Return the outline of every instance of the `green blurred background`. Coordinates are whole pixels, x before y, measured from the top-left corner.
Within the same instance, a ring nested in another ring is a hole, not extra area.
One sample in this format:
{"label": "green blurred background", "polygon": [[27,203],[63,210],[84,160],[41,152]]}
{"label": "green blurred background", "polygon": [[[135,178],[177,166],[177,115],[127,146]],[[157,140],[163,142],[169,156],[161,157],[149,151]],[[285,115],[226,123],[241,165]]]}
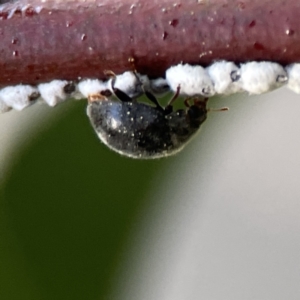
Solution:
{"label": "green blurred background", "polygon": [[86,101],[69,101],[52,108],[42,105],[35,105],[21,112],[11,112],[0,116],[0,300],[80,299],[95,300],[207,300],[299,299],[300,261],[300,200],[299,178],[300,174],[299,95],[281,89],[265,95],[256,96],[238,95],[231,97],[210,99],[208,108],[231,107],[228,112],[210,113],[199,135],[179,154],[168,159],[142,161],[125,158],[107,149],[96,136],[85,113]]}
{"label": "green blurred background", "polygon": [[125,158],[109,150],[99,142],[85,114],[86,105],[84,101],[77,102],[71,101],[50,112],[54,114],[61,111],[57,118],[52,118],[47,124],[37,124],[35,132],[23,137],[24,141],[10,155],[11,165],[1,185],[0,194],[1,198],[0,207],[0,300],[27,299],[106,299],[111,289],[110,283],[122,255],[122,248],[131,229],[134,224],[137,211],[144,206],[153,177],[177,158],[166,160],[142,161]]}

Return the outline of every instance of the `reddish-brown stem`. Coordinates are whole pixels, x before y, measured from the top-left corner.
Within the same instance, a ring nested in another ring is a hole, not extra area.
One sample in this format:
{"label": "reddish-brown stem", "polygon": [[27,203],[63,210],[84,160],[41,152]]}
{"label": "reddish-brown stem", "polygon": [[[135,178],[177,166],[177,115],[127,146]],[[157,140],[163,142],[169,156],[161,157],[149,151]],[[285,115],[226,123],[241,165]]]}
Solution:
{"label": "reddish-brown stem", "polygon": [[104,78],[103,70],[109,69],[119,73],[132,68],[127,59],[134,57],[137,71],[155,77],[162,76],[168,66],[182,62],[206,65],[217,59],[224,59],[239,62],[250,60],[271,60],[284,64],[300,61],[300,2],[296,0],[183,0],[130,0],[52,0],[44,2],[40,0],[33,0],[29,2],[22,1],[0,5],[0,85],[23,83],[35,84],[55,79],[64,79],[73,80],[79,77],[93,77]]}

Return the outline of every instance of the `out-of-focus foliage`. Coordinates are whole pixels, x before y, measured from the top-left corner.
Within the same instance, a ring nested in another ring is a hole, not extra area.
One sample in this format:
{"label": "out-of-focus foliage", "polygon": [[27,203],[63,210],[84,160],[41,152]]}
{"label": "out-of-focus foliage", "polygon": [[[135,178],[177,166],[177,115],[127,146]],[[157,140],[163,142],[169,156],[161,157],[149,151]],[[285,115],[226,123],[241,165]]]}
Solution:
{"label": "out-of-focus foliage", "polygon": [[99,142],[85,115],[85,103],[73,102],[69,111],[63,118],[50,126],[47,125],[40,135],[31,137],[29,143],[12,158],[12,166],[4,183],[0,188],[0,300],[81,299],[105,299],[105,294],[110,288],[110,281],[122,256],[123,246],[137,212],[145,200],[152,178],[170,161],[141,161],[124,158],[112,152]]}

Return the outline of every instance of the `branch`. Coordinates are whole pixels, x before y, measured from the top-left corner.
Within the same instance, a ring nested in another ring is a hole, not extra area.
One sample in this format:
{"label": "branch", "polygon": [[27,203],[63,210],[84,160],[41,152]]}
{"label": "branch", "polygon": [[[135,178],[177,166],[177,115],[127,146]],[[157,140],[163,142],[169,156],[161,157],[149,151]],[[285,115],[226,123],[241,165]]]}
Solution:
{"label": "branch", "polygon": [[130,0],[78,0],[56,1],[52,0],[45,2],[35,0],[28,2],[24,0],[0,5],[0,69],[0,85],[27,84],[35,84],[56,79],[74,80],[80,77],[92,77],[103,78],[103,70],[110,69],[117,73],[121,73],[131,68],[127,60],[133,56],[138,72],[155,77],[162,76],[167,68],[182,61],[191,64],[200,64],[205,66],[218,59],[240,62],[252,60],[268,60],[286,64],[300,60],[300,2],[296,0],[244,0],[243,2],[235,0],[186,0],[179,2],[168,0],[138,0],[134,2]]}

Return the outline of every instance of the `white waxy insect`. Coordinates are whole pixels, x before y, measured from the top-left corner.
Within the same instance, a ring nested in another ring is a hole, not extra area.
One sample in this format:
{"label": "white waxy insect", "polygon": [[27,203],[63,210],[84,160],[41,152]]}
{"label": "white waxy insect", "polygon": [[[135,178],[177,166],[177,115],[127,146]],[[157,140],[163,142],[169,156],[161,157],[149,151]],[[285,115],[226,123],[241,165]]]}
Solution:
{"label": "white waxy insect", "polygon": [[62,80],[54,80],[48,83],[43,83],[38,85],[38,89],[40,93],[41,97],[48,105],[53,107],[59,103],[64,101],[71,97],[72,93],[74,93],[76,88],[74,83],[68,81]]}
{"label": "white waxy insect", "polygon": [[[119,75],[116,75],[115,79],[114,88],[116,88],[127,94],[130,98],[136,98],[142,95],[145,88],[145,90],[149,89],[149,85],[150,85],[148,76],[146,75],[140,75],[139,73],[135,73],[131,71],[127,71]],[[108,82],[108,86],[110,87],[111,92],[113,92],[111,85],[112,81],[112,79],[111,78]]]}
{"label": "white waxy insect", "polygon": [[166,79],[172,91],[176,92],[180,85],[180,93],[187,96],[191,96],[202,95],[206,97],[214,96],[215,92],[213,82],[204,68],[200,66],[192,66],[188,64],[181,64],[174,66],[170,67],[166,72]]}
{"label": "white waxy insect", "polygon": [[239,76],[239,69],[233,62],[225,61],[217,61],[213,63],[213,64],[206,68],[207,72],[212,80],[214,85],[215,92],[218,94],[228,95],[236,93],[241,92],[242,90],[238,84],[236,82]]}
{"label": "white waxy insect", "polygon": [[151,79],[150,82],[150,91],[156,95],[160,95],[170,91],[170,88],[166,79],[162,78],[159,78],[155,79]]}
{"label": "white waxy insect", "polygon": [[0,99],[0,114],[3,113],[7,112],[11,110],[11,107],[8,106],[4,103],[5,102]]}
{"label": "white waxy insect", "polygon": [[78,88],[79,92],[84,96],[82,97],[88,98],[90,95],[95,94],[102,94],[100,93],[109,90],[108,84],[107,83],[97,79],[87,79],[80,82],[79,81]]}
{"label": "white waxy insect", "polygon": [[263,62],[254,62],[256,61],[243,64],[241,64],[240,69],[240,78],[237,82],[243,90],[247,91],[251,94],[259,94],[267,92],[280,87],[284,84],[286,84],[288,79],[287,73],[283,67],[278,63],[262,61]]}
{"label": "white waxy insect", "polygon": [[295,63],[288,65],[286,68],[286,70],[288,74],[288,78],[287,87],[293,91],[298,94],[300,94],[300,63]]}
{"label": "white waxy insect", "polygon": [[15,85],[17,86],[12,86],[6,87],[0,90],[0,101],[3,101],[7,106],[20,111],[34,103],[40,95],[37,88],[33,87],[29,85]]}

